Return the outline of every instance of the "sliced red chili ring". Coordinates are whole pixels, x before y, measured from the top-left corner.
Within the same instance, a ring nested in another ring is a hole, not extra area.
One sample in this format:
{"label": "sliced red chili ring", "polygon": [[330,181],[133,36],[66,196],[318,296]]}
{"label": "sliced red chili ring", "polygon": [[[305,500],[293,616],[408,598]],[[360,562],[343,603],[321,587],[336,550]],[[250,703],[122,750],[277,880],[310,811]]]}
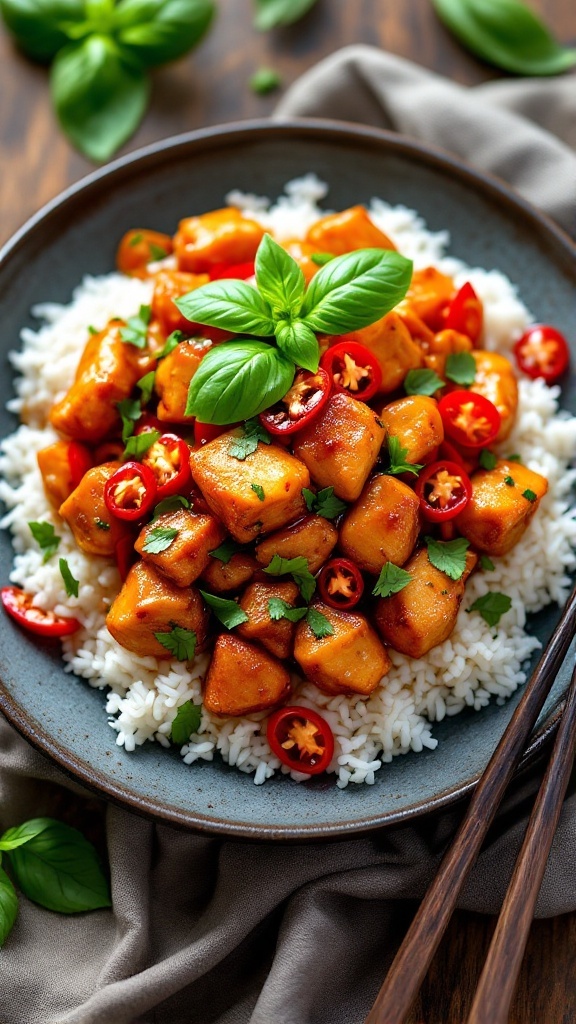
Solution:
{"label": "sliced red chili ring", "polygon": [[472,495],[472,485],[467,474],[459,463],[446,460],[440,460],[429,465],[421,472],[415,487],[415,492],[420,500],[421,511],[428,522],[443,523],[454,518],[465,508]]}
{"label": "sliced red chili ring", "polygon": [[318,578],[318,588],[323,601],[332,608],[347,609],[354,607],[359,601],[362,596],[364,588],[364,581],[361,573],[357,566],[349,560],[344,558],[332,558],[323,566]]}
{"label": "sliced red chili ring", "polygon": [[285,396],[273,406],[261,414],[259,418],[262,424],[271,434],[283,436],[292,434],[309,425],[327,403],[331,390],[330,375],[320,367],[315,373],[307,370],[301,370],[296,374],[293,384]]}
{"label": "sliced red chili ring", "polygon": [[190,463],[190,450],[186,442],[174,434],[164,433],[158,440],[154,442],[142,457],[142,464],[151,470],[156,480],[156,500],[160,501],[167,497],[180,493],[186,488],[191,478]]}
{"label": "sliced red chili ring", "polygon": [[60,616],[51,611],[46,611],[33,605],[33,599],[31,595],[16,587],[6,586],[1,589],[1,598],[4,609],[18,624],[33,634],[45,637],[61,637],[72,634],[81,628],[81,624],[76,618]]}
{"label": "sliced red chili ring", "polygon": [[544,324],[536,324],[529,328],[514,345],[514,352],[517,363],[521,371],[533,379],[541,377],[548,384],[554,383],[565,371],[568,367],[570,358],[569,347],[564,336],[552,326]]}
{"label": "sliced red chili ring", "polygon": [[196,448],[201,447],[210,442],[231,428],[230,426],[220,426],[201,422],[195,419],[194,426],[194,440]]}
{"label": "sliced red chili ring", "polygon": [[382,378],[381,369],[375,356],[368,348],[358,342],[341,342],[327,349],[321,359],[321,365],[329,374],[335,390],[364,401],[369,401],[379,390]]}
{"label": "sliced red chili ring", "polygon": [[134,521],[142,518],[151,510],[156,502],[157,494],[157,487],[155,475],[150,468],[141,463],[130,461],[119,468],[110,476],[105,485],[104,492],[105,505],[112,516],[125,521]]}
{"label": "sliced red chili ring", "polygon": [[244,263],[230,265],[224,264],[218,264],[210,269],[209,274],[211,280],[228,279],[240,279],[245,280],[255,275],[255,265],[254,261],[249,261]]}
{"label": "sliced red chili ring", "polygon": [[267,721],[267,738],[272,751],[283,764],[294,770],[311,775],[323,773],[331,762],[334,751],[334,736],[328,723],[316,712],[303,706],[286,706],[274,712]]}
{"label": "sliced red chili ring", "polygon": [[464,390],[456,390],[443,396],[437,405],[443,422],[445,431],[453,441],[469,449],[475,449],[486,446],[496,439],[500,429],[501,421],[500,413],[494,404],[482,395]]}
{"label": "sliced red chili ring", "polygon": [[445,329],[451,329],[468,336],[473,343],[477,341],[482,333],[483,323],[483,305],[470,283],[466,282],[459,290],[447,309],[444,325]]}
{"label": "sliced red chili ring", "polygon": [[93,460],[89,449],[84,445],[76,441],[70,441],[68,447],[68,459],[71,477],[74,488],[78,486],[86,472],[93,466]]}

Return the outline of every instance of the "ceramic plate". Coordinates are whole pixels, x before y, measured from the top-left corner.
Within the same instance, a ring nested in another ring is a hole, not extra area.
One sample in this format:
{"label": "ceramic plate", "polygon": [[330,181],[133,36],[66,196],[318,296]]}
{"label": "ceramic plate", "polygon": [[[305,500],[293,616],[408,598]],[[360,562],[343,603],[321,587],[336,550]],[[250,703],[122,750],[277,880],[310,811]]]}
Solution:
{"label": "ceramic plate", "polygon": [[[66,302],[82,274],[101,274],[112,270],[117,240],[126,229],[141,224],[171,233],[182,216],[219,207],[231,187],[275,197],[286,181],[311,170],[331,184],[327,202],[336,209],[367,202],[375,195],[420,210],[431,230],[450,229],[452,253],[472,265],[500,268],[518,285],[521,297],[540,321],[553,323],[568,336],[576,337],[576,250],[567,237],[504,186],[477,174],[449,157],[382,131],[327,122],[244,124],[200,131],[141,150],[90,176],[50,204],[22,229],[0,255],[1,353],[3,369],[0,379],[0,437],[14,429],[14,419],[3,409],[13,390],[6,352],[17,345],[20,328],[31,323],[30,306],[45,299]],[[321,778],[299,786],[283,776],[256,788],[251,778],[218,761],[185,766],[177,753],[149,744],[130,755],[117,746],[105,714],[103,694],[64,673],[58,649],[28,637],[3,615],[0,619],[0,708],[17,729],[33,744],[79,780],[129,808],[161,820],[204,832],[268,839],[300,839],[344,836],[419,815],[452,802],[472,789],[519,700],[519,693],[505,705],[459,716],[434,726],[438,749],[400,757],[377,773],[375,785],[337,789],[332,778]],[[565,665],[547,703],[526,757],[533,758],[555,725],[569,673]],[[531,629],[545,642],[560,614],[553,607],[532,618]],[[6,583],[12,556],[9,536],[0,536],[1,583]],[[564,393],[563,404],[576,411],[574,380]]]}

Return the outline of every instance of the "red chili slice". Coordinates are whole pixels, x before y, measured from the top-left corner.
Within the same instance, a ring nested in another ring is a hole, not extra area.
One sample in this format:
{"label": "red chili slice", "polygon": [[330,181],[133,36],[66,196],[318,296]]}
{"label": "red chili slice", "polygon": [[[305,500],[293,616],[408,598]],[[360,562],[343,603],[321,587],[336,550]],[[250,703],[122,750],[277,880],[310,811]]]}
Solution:
{"label": "red chili slice", "polygon": [[451,329],[466,335],[473,343],[477,341],[482,333],[483,321],[483,305],[470,283],[466,282],[460,289],[448,307],[445,318],[444,329]]}
{"label": "red chili slice", "polygon": [[161,422],[154,414],[145,412],[139,419],[135,427],[134,433],[138,435],[155,430],[158,430],[161,434],[166,428],[166,423]]}
{"label": "red chili slice", "polygon": [[552,326],[544,324],[538,324],[530,327],[514,346],[514,352],[517,363],[521,371],[533,379],[541,377],[548,384],[554,383],[565,371],[568,367],[570,358],[569,347],[564,336]]}
{"label": "red chili slice", "polygon": [[469,449],[477,449],[488,445],[495,440],[500,430],[501,418],[499,411],[491,401],[483,396],[466,390],[455,390],[442,397],[438,404],[445,431],[453,441]]}
{"label": "red chili slice", "polygon": [[362,596],[364,588],[364,581],[360,571],[354,563],[344,558],[335,558],[328,561],[321,570],[318,579],[318,588],[323,601],[332,608],[347,609],[354,607],[359,601]]}
{"label": "red chili slice", "polygon": [[334,751],[334,737],[329,725],[321,716],[311,709],[301,706],[288,706],[275,711],[268,720],[267,729],[267,738],[273,752],[283,764],[294,770],[308,774],[319,774],[325,771],[332,759]]}
{"label": "red chili slice", "polygon": [[444,523],[458,515],[466,506],[472,495],[472,485],[467,474],[459,463],[446,460],[440,460],[429,465],[421,472],[415,487],[415,492],[420,500],[421,511],[428,522]]}
{"label": "red chili slice", "polygon": [[70,441],[68,447],[68,458],[72,482],[75,488],[78,486],[86,472],[93,466],[93,461],[92,456],[88,448],[84,445],[76,441]]}
{"label": "red chili slice", "polygon": [[363,401],[368,401],[378,392],[382,378],[381,370],[376,358],[368,348],[358,342],[342,342],[329,348],[323,355],[321,359],[321,365],[329,375],[335,390],[349,395]]}
{"label": "red chili slice", "polygon": [[196,448],[201,447],[215,439],[232,427],[226,426],[221,426],[205,423],[195,420],[194,425],[194,439]]}
{"label": "red chili slice", "polygon": [[330,375],[320,367],[315,373],[303,369],[297,373],[291,388],[281,400],[261,414],[259,418],[262,424],[271,434],[283,436],[290,435],[308,426],[326,404],[331,390]]}
{"label": "red chili slice", "polygon": [[156,479],[151,469],[141,463],[131,461],[125,463],[110,476],[105,485],[104,492],[105,505],[112,516],[125,521],[134,521],[142,518],[151,510],[156,502],[157,492]]}
{"label": "red chili slice", "polygon": [[183,492],[191,479],[190,464],[190,450],[186,442],[174,434],[165,433],[155,442],[151,446],[142,457],[142,464],[151,470],[156,482],[156,500],[160,501],[167,497]]}
{"label": "red chili slice", "polygon": [[210,269],[209,274],[211,280],[230,279],[238,279],[245,280],[255,275],[255,265],[253,261],[231,265],[223,264],[219,264]]}
{"label": "red chili slice", "polygon": [[60,616],[51,611],[45,611],[33,605],[32,600],[32,595],[26,593],[19,588],[10,586],[6,586],[1,589],[1,598],[4,609],[18,624],[33,634],[45,637],[61,637],[72,634],[81,628],[81,624],[76,618]]}

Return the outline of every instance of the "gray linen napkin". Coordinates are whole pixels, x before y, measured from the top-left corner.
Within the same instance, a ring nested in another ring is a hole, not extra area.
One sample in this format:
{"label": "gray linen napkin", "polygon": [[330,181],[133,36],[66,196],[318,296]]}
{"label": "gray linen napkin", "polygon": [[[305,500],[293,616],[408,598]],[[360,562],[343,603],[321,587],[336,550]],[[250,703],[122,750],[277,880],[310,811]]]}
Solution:
{"label": "gray linen napkin", "polygon": [[[114,909],[70,917],[57,916],[22,899],[17,924],[0,956],[0,1019],[3,1024],[343,1024],[361,1024],[397,945],[404,920],[400,900],[409,908],[423,894],[462,811],[458,809],[358,840],[315,846],[260,845],[200,838],[155,825],[111,805],[106,808],[26,745],[3,720],[0,724],[0,829],[36,814],[61,814],[63,789],[73,790],[77,815],[87,828],[105,812]],[[355,46],[335,55],[298,81],[280,105],[278,115],[330,115],[381,125],[429,140],[505,177],[570,229],[576,212],[576,158],[573,153],[576,100],[573,77],[547,82],[503,82],[465,90],[402,60],[369,48]],[[460,907],[486,913],[497,912],[539,779],[529,772],[514,785],[460,901]],[[551,916],[576,909],[576,794],[566,800],[537,908],[538,916]]]}

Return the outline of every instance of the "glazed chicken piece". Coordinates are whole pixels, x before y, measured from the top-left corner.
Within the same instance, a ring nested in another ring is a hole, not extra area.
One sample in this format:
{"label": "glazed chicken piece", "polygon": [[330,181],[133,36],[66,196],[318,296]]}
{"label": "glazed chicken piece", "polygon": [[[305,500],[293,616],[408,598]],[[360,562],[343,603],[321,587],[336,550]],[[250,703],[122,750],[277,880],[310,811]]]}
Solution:
{"label": "glazed chicken piece", "polygon": [[435,371],[439,376],[444,376],[448,356],[461,352],[469,352],[473,349],[472,342],[468,336],[452,329],[443,329],[434,334],[432,340],[428,343],[423,343],[424,361],[426,367]]}
{"label": "glazed chicken piece", "polygon": [[406,461],[413,464],[428,464],[436,459],[438,448],[444,439],[444,429],[437,403],[434,399],[426,396],[415,395],[399,399],[383,407],[380,415],[388,436],[397,437],[402,448],[407,450]]}
{"label": "glazed chicken piece", "polygon": [[114,639],[123,647],[139,656],[150,656],[162,659],[174,658],[172,653],[156,638],[155,633],[170,634],[176,626],[196,633],[196,652],[203,650],[206,644],[209,617],[198,591],[194,588],[181,588],[140,560],[130,570],[121,590],[115,599],[108,613],[106,624]]}
{"label": "glazed chicken piece", "polygon": [[419,513],[420,502],[413,489],[393,476],[379,475],[367,483],[359,499],[345,516],[340,528],[339,546],[344,554],[363,570],[377,575],[388,560],[400,566],[410,557],[417,541],[420,526]]}
{"label": "glazed chicken piece", "polygon": [[37,452],[37,460],[41,475],[45,492],[51,503],[58,509],[75,489],[73,460],[75,451],[80,451],[82,460],[86,460],[86,470],[90,465],[91,457],[88,449],[73,442],[65,441],[58,441]]}
{"label": "glazed chicken piece", "polygon": [[309,284],[312,278],[320,269],[320,265],[311,260],[311,256],[318,253],[318,247],[308,242],[297,239],[289,239],[280,244],[298,264],[304,275],[306,284]]}
{"label": "glazed chicken piece", "polygon": [[384,426],[375,413],[365,404],[342,393],[332,394],[328,403],[309,426],[295,434],[294,453],[305,465],[319,488],[332,486],[336,495],[344,501],[353,501],[357,499],[377,459],[385,434]]}
{"label": "glazed chicken piece", "polygon": [[192,423],[194,418],[185,414],[189,385],[203,357],[213,346],[213,342],[206,338],[193,338],[181,342],[167,356],[160,360],[155,378],[155,390],[159,397],[157,415],[159,420],[175,423]]}
{"label": "glazed chicken piece", "polygon": [[394,312],[398,314],[402,321],[407,328],[413,341],[421,347],[425,353],[434,338],[434,332],[428,327],[417,313],[413,305],[408,300],[404,299],[395,307]]}
{"label": "glazed chicken piece", "polygon": [[341,611],[317,602],[313,606],[326,617],[333,629],[333,634],[318,640],[304,619],[298,624],[295,637],[294,656],[306,678],[314,682],[320,689],[329,694],[360,694],[367,696],[375,689],[381,679],[389,670],[391,663],[388,655],[377,635],[364,616],[355,612]]}
{"label": "glazed chicken piece", "polygon": [[303,463],[279,446],[258,442],[256,451],[241,460],[231,454],[234,440],[242,436],[242,431],[238,429],[224,434],[192,453],[190,459],[192,476],[210,508],[237,541],[244,543],[251,541],[261,533],[269,533],[297,519],[307,511],[301,489],[308,488],[310,483],[309,473]]}
{"label": "glazed chicken piece", "polygon": [[395,245],[374,223],[363,206],[358,205],[341,212],[328,215],[322,218],[311,227],[306,237],[306,241],[315,247],[316,252],[342,255],[358,249],[371,248],[396,249]]}
{"label": "glazed chicken piece", "polygon": [[174,239],[174,247],[180,270],[195,273],[204,273],[221,264],[241,264],[253,260],[265,230],[255,221],[244,217],[237,208],[229,207],[207,213],[200,216],[182,219]]}
{"label": "glazed chicken piece", "polygon": [[232,555],[228,562],[222,560],[211,555],[206,566],[201,575],[202,588],[210,592],[219,594],[238,590],[251,581],[258,568],[258,564],[252,556],[243,552],[239,552]]}
{"label": "glazed chicken piece", "polygon": [[513,369],[509,360],[500,354],[476,349],[472,354],[476,364],[476,377],[469,389],[487,398],[495,405],[501,415],[501,426],[496,440],[501,441],[506,439],[510,434],[516,415],[518,403],[518,385]]}
{"label": "glazed chicken piece", "polygon": [[51,409],[50,421],[57,431],[74,439],[96,444],[119,428],[120,418],[116,404],[130,396],[138,380],[153,368],[155,358],[149,348],[141,349],[122,340],[120,332],[125,325],[121,320],[114,320],[102,331],[90,338],[81,357],[74,383],[63,399]]}
{"label": "glazed chicken piece", "polygon": [[362,329],[334,338],[332,344],[338,344],[347,340],[362,344],[371,351],[376,358],[382,374],[382,379],[378,394],[388,394],[398,389],[402,384],[408,371],[424,366],[424,359],[421,349],[413,340],[403,321],[394,310],[374,323]]}
{"label": "glazed chicken piece", "polygon": [[480,470],[472,475],[472,497],[462,513],[455,520],[458,530],[475,548],[490,555],[499,556],[506,554],[520,540],[548,489],[548,482],[543,476],[515,462],[500,461],[493,470]]}
{"label": "glazed chicken piece", "polygon": [[[209,552],[220,546],[226,535],[226,531],[220,522],[210,515],[198,514],[184,508],[162,514],[153,522],[149,523],[143,527],[134,546],[143,560],[182,587],[190,586],[205,569],[210,559]],[[153,543],[154,533],[158,529],[176,530],[177,534],[166,549],[157,553],[146,551],[146,546]]]}
{"label": "glazed chicken piece", "polygon": [[434,331],[439,331],[443,325],[443,313],[456,292],[453,280],[433,267],[428,267],[423,269],[414,271],[411,283],[406,295],[407,300],[416,314],[420,318]]}
{"label": "glazed chicken piece", "polygon": [[126,525],[110,514],[104,500],[104,488],[108,480],[122,463],[116,462],[110,462],[94,467],[86,472],[79,484],[60,507],[59,514],[69,526],[80,549],[88,554],[103,556],[114,556],[117,544],[127,533]]}
{"label": "glazed chicken piece", "polygon": [[117,267],[120,272],[132,276],[143,278],[149,277],[149,264],[159,261],[172,253],[173,247],[172,239],[169,235],[149,229],[130,229],[122,238],[118,247],[116,258]]}
{"label": "glazed chicken piece", "polygon": [[454,628],[464,592],[466,580],[477,563],[477,555],[469,550],[466,556],[466,568],[461,578],[456,582],[430,563],[427,548],[422,548],[404,565],[404,569],[411,574],[412,579],[404,589],[388,597],[379,599],[375,611],[375,619],[378,630],[384,641],[396,650],[413,658],[419,658],[449,637]]}
{"label": "glazed chicken piece", "polygon": [[283,665],[267,651],[232,634],[220,634],[216,640],[204,688],[204,708],[213,714],[228,716],[240,716],[276,707],[291,695],[290,675]]}
{"label": "glazed chicken piece", "polygon": [[186,319],[175,304],[174,300],[196,289],[209,281],[209,276],[205,274],[195,274],[172,270],[160,270],[155,278],[155,284],[151,304],[153,315],[159,322],[166,337],[176,330],[191,334],[199,330],[198,325]]}
{"label": "glazed chicken piece", "polygon": [[240,624],[235,632],[246,640],[258,642],[279,659],[286,659],[291,656],[295,629],[295,624],[284,618],[272,619],[269,609],[269,600],[275,597],[294,607],[300,594],[295,582],[255,582],[247,587],[239,602],[240,606],[249,617],[247,622]]}
{"label": "glazed chicken piece", "polygon": [[275,553],[286,559],[290,559],[301,556],[306,558],[310,572],[316,573],[329,557],[338,540],[338,532],[335,526],[322,516],[311,515],[284,529],[272,534],[259,542],[255,552],[257,561],[264,567],[268,566]]}

